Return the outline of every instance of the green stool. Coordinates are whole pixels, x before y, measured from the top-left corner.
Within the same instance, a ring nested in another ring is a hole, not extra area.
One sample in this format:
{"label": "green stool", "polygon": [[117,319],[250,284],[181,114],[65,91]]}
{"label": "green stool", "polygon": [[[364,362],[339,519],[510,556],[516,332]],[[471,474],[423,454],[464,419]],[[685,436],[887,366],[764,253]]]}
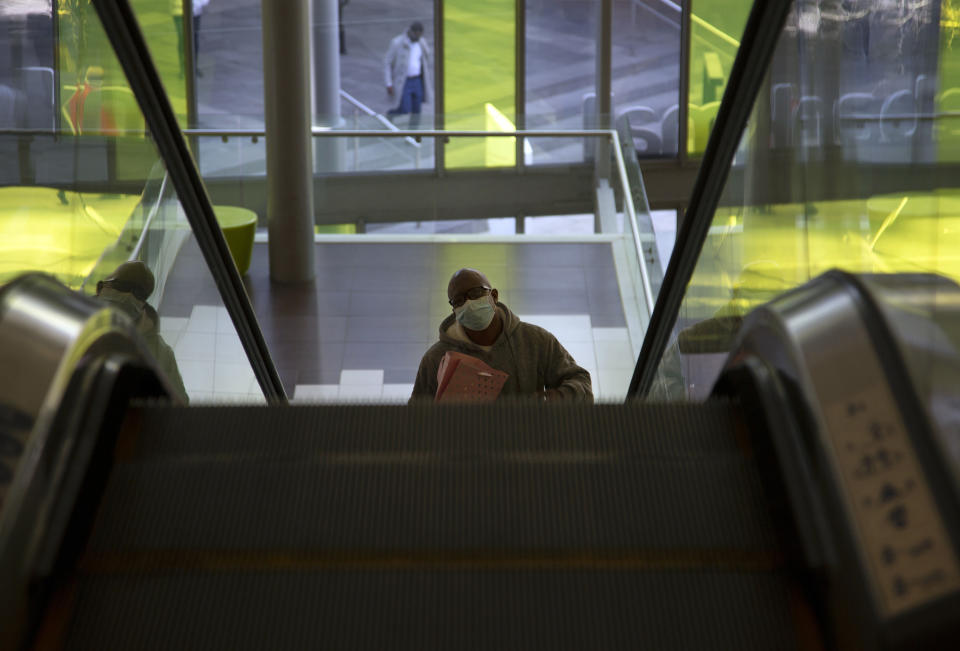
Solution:
{"label": "green stool", "polygon": [[257,221],[257,214],[251,210],[237,206],[215,205],[214,210],[232,257],[241,276],[247,273],[251,260]]}

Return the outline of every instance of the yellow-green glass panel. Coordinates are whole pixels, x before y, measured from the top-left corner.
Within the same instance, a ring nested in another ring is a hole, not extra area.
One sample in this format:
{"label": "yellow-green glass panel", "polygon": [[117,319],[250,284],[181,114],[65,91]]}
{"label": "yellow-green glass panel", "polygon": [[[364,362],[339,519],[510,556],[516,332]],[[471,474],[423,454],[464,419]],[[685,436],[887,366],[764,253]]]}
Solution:
{"label": "yellow-green glass panel", "polygon": [[184,41],[183,0],[129,0],[148,46],[152,60],[161,78],[166,93],[182,129],[187,127],[187,108],[186,85],[187,74],[185,58]]}
{"label": "yellow-green glass panel", "polygon": [[[74,123],[86,119],[89,126],[100,123],[110,125],[114,119],[108,118],[102,121],[94,112],[87,116],[78,114],[76,103],[68,104],[79,88],[82,94],[85,86],[102,85],[104,101],[109,103],[119,128],[143,130],[143,122],[135,100],[127,85],[121,68],[101,27],[95,10],[89,0],[64,0],[59,2],[57,15],[59,39],[57,54],[63,104],[61,117],[65,128],[82,130],[83,126]],[[132,0],[131,4],[148,45],[151,56],[161,77],[164,87],[181,127],[187,127],[186,81],[181,62],[183,52],[180,38],[182,19],[174,13],[182,10],[181,0]],[[89,101],[97,101],[96,94]]]}
{"label": "yellow-green glass panel", "polygon": [[690,22],[689,106],[687,149],[688,155],[700,155],[704,152],[740,43],[741,36],[754,0],[693,0]]}
{"label": "yellow-green glass panel", "polygon": [[[444,103],[446,128],[452,130],[512,131],[516,123],[515,106],[515,0],[444,0]],[[445,150],[445,166],[452,168],[510,166],[515,164],[515,139],[507,137],[492,138],[452,138]]]}
{"label": "yellow-green glass panel", "polygon": [[937,142],[938,160],[943,162],[960,161],[960,117],[947,117],[943,114],[960,113],[960,3],[956,0],[946,0],[941,3],[938,73],[939,89],[935,97],[935,108],[941,116],[936,121],[934,132]]}
{"label": "yellow-green glass panel", "polygon": [[[215,359],[190,342],[209,337],[209,323],[228,323],[230,319],[153,141],[144,135],[144,119],[90,1],[61,0],[57,5],[58,41],[55,61],[61,73],[61,99],[34,76],[20,75],[17,100],[25,107],[21,114],[60,114],[60,127],[24,125],[19,114],[0,131],[0,153],[7,164],[0,166],[0,286],[27,272],[50,274],[69,287],[94,297],[130,319],[176,396],[193,401],[264,401],[252,369],[242,355]],[[238,206],[214,206],[233,258],[242,270],[249,265],[256,215]],[[232,328],[217,334],[217,345],[242,352],[241,342]],[[31,30],[54,25],[52,15],[33,16]],[[48,73],[50,68],[26,59],[31,73]],[[0,30],[21,26],[4,20]],[[10,32],[0,35],[0,42],[11,43]],[[49,83],[53,75],[39,77]]]}
{"label": "yellow-green glass panel", "polygon": [[26,271],[41,271],[55,276],[70,287],[90,289],[89,281],[102,266],[114,262],[114,252],[130,247],[139,237],[146,216],[157,202],[144,193],[149,180],[162,178],[156,151],[144,133],[144,119],[90,0],[62,0],[50,20],[57,20],[54,63],[59,69],[60,94],[42,92],[46,86],[28,83],[21,91],[26,113],[56,114],[60,128],[24,136],[8,130],[0,140],[8,164],[0,175],[0,284]]}
{"label": "yellow-green glass panel", "polygon": [[[862,3],[842,21],[833,15],[791,12],[760,91],[676,319],[673,340],[660,364],[655,394],[702,399],[710,389],[744,316],[753,308],[833,268],[859,273],[936,273],[960,282],[960,187],[953,169],[958,151],[952,140],[954,125],[947,102],[960,82],[952,36],[951,4],[943,3],[940,13],[916,10],[908,20],[894,20],[882,0]],[[793,99],[786,112],[776,107],[782,96]]]}

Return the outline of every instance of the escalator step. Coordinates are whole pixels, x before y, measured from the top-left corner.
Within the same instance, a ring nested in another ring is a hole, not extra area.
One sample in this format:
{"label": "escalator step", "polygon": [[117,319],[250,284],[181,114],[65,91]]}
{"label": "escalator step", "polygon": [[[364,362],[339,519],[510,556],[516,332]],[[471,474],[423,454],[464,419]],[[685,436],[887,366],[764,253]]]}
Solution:
{"label": "escalator step", "polygon": [[355,649],[588,649],[795,649],[791,590],[754,461],[737,443],[737,406],[714,403],[690,406],[654,405],[565,406],[545,408],[506,404],[472,408],[403,407],[177,408],[141,404],[132,414],[143,425],[138,435],[124,439],[74,582],[67,648],[212,649],[310,648]]}
{"label": "escalator step", "polygon": [[426,461],[411,455],[360,455],[292,461],[177,461],[125,464],[116,468],[110,480],[90,545],[94,550],[159,549],[315,549],[621,548],[654,547],[768,549],[776,544],[755,467],[743,459],[681,458],[657,455],[642,459],[542,453],[520,460],[463,459]]}
{"label": "escalator step", "polygon": [[465,569],[419,570],[401,568],[379,571],[363,570],[292,572],[158,574],[146,576],[108,576],[88,578],[81,582],[66,649],[218,650],[271,649],[518,649],[655,649],[659,651],[728,649],[784,651],[797,648],[787,585],[777,574],[704,571],[506,570],[480,571]]}
{"label": "escalator step", "polygon": [[253,455],[260,459],[272,457],[299,457],[305,454],[395,451],[421,452],[437,455],[452,453],[494,452],[500,454],[544,449],[595,452],[614,451],[620,454],[668,453],[709,456],[738,453],[733,433],[735,408],[726,402],[700,404],[552,405],[541,410],[518,404],[496,404],[470,408],[427,405],[399,406],[298,406],[281,408],[208,406],[184,408],[149,406],[142,407],[143,430],[135,450],[136,456],[154,458],[168,456]]}

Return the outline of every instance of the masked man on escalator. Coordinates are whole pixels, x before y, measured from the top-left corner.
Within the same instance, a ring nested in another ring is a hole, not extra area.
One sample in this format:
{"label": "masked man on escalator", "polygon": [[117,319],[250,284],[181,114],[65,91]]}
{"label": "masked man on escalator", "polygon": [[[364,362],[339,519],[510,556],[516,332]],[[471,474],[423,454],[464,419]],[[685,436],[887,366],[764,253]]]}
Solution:
{"label": "masked man on escalator", "polygon": [[488,365],[510,375],[499,395],[526,396],[543,401],[580,400],[593,402],[590,373],[576,363],[572,357],[552,334],[539,326],[523,322],[498,299],[498,292],[482,272],[472,269],[459,269],[448,283],[448,299],[453,311],[439,326],[439,340],[429,348],[422,358],[410,402],[434,398],[438,387],[437,374],[440,363],[447,351],[455,351],[476,357]]}

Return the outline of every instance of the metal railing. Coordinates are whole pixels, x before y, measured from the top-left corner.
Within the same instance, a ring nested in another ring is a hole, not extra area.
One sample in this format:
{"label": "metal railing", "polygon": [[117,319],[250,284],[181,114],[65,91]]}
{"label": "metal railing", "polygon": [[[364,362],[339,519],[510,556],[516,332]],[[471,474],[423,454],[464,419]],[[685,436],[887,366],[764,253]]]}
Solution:
{"label": "metal railing", "polygon": [[[625,214],[630,223],[633,241],[640,264],[641,281],[649,315],[653,313],[654,301],[649,274],[645,265],[636,212],[618,132],[614,129],[546,130],[521,130],[505,131],[428,129],[406,130],[398,128],[385,119],[387,130],[338,129],[334,128],[313,127],[311,132],[314,137],[329,138],[351,137],[356,138],[402,138],[417,145],[419,152],[419,138],[443,138],[446,143],[451,137],[476,138],[606,138],[610,142],[616,163],[617,175],[623,191]],[[225,141],[231,138],[249,138],[254,141],[267,135],[264,129],[219,129],[196,128],[182,130],[187,137],[218,137]]]}
{"label": "metal railing", "polygon": [[[340,89],[340,97],[354,108],[354,128],[359,130],[359,113],[363,113],[372,118],[385,127],[388,131],[399,131],[400,129],[384,116],[367,106],[345,91]],[[405,141],[414,148],[414,155],[415,169],[419,169],[421,162],[420,141],[410,137],[406,137]],[[359,141],[354,142],[354,170],[359,169]]]}
{"label": "metal railing", "polygon": [[[643,262],[644,258],[640,238],[635,206],[633,201],[624,159],[622,154],[619,135],[615,129],[547,130],[524,130],[502,131],[470,130],[439,130],[435,129],[411,130],[399,129],[392,125],[393,129],[386,131],[322,128],[314,127],[311,134],[315,137],[399,138],[421,138],[425,137],[444,138],[446,142],[450,137],[481,138],[514,138],[537,137],[564,138],[607,138],[613,150],[619,179],[624,197],[624,211],[630,223],[634,244],[640,264],[641,279],[648,314],[652,315],[654,306],[653,294],[648,270]],[[245,129],[228,130],[210,129],[188,129],[183,131],[187,136],[206,137],[242,137],[257,138],[265,136],[265,130]]]}

